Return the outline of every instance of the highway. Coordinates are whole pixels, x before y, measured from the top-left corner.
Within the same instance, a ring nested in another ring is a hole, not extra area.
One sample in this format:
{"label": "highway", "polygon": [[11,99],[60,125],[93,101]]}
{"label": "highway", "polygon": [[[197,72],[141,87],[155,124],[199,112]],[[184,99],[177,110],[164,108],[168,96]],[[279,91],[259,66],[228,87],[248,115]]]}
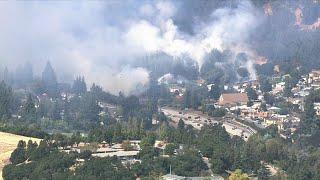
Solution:
{"label": "highway", "polygon": [[219,123],[218,122],[222,123],[222,125],[231,136],[236,135],[244,138],[246,142],[250,136],[256,132],[255,130],[248,126],[235,121],[231,118],[219,118],[222,120],[218,121],[217,122],[217,118],[211,117],[199,111],[189,110],[183,110],[183,111],[175,109],[168,107],[162,107],[161,110],[164,114],[170,118],[173,122],[177,124],[181,118],[183,120],[185,124],[193,126],[194,128],[199,130],[206,124],[214,125]]}

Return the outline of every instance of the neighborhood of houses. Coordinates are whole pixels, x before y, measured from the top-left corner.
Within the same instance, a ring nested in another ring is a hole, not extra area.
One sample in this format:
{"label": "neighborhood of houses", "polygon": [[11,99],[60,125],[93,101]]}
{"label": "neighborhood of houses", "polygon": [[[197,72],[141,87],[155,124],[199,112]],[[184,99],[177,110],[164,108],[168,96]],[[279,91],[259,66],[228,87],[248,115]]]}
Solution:
{"label": "neighborhood of houses", "polygon": [[[214,101],[208,100],[207,103],[213,105],[217,108],[222,108],[227,110],[227,114],[221,118],[212,117],[198,110],[185,109],[183,110],[165,106],[158,109],[161,111],[173,121],[176,125],[180,119],[184,120],[185,124],[189,124],[196,129],[199,129],[206,124],[213,125],[221,123],[231,135],[237,135],[246,140],[253,134],[256,133],[256,129],[252,125],[260,128],[264,128],[273,125],[277,126],[281,137],[286,138],[290,138],[292,134],[296,131],[300,120],[300,114],[283,111],[282,107],[268,104],[260,88],[260,84],[259,80],[254,80],[228,85],[224,85],[225,92],[221,94],[218,100]],[[286,102],[291,104],[303,112],[305,97],[313,90],[320,89],[320,70],[314,70],[305,75],[302,75],[295,87],[291,89],[293,96],[284,98],[283,93],[285,89],[285,78],[290,75],[276,76],[271,78],[272,89],[269,93],[276,99],[281,97]],[[127,155],[132,157],[136,156],[139,151],[138,141],[132,151],[125,151],[118,145],[110,146],[103,146],[94,151],[93,156],[103,157],[112,156],[126,157]],[[185,83],[172,82],[167,84],[169,91],[176,99],[180,100],[186,91]],[[118,107],[107,103],[99,102],[99,106],[103,109],[100,115],[109,114],[119,122],[122,118],[118,113]],[[257,92],[257,99],[252,102],[248,105],[250,101],[246,91],[249,86]],[[317,115],[320,115],[320,103],[314,103],[314,108]],[[202,79],[196,82],[199,86],[203,86],[205,82]],[[209,92],[214,84],[206,85],[205,85]],[[156,124],[160,121],[156,119],[152,119],[152,124]],[[72,96],[66,93],[63,97]],[[264,109],[261,107],[264,105]]]}
{"label": "neighborhood of houses", "polygon": [[[300,114],[289,111],[283,111],[283,107],[266,103],[265,95],[261,90],[261,85],[258,79],[224,86],[224,91],[217,100],[208,100],[208,104],[213,105],[217,108],[225,109],[227,113],[224,117],[212,117],[204,113],[199,109],[179,109],[165,106],[158,109],[170,118],[175,125],[182,119],[188,125],[190,125],[199,130],[206,124],[213,125],[220,123],[224,126],[227,132],[231,135],[236,135],[241,137],[247,141],[250,136],[257,132],[256,128],[265,128],[271,125],[277,125],[281,138],[289,139],[296,130],[300,122]],[[109,144],[105,142],[95,143],[88,143],[80,142],[79,144],[60,149],[60,151],[67,152],[82,152],[86,150],[90,150],[93,157],[111,157],[115,156],[121,159],[122,163],[126,164],[131,164],[141,161],[139,158],[140,146],[140,140],[127,140],[118,144]],[[300,77],[297,85],[290,89],[292,96],[288,97],[283,96],[286,87],[285,78],[290,75],[276,76],[271,78],[272,90],[267,93],[271,95],[276,99],[278,98],[287,103],[290,103],[302,112],[304,109],[304,101],[311,91],[320,89],[320,70],[314,70],[309,73]],[[119,122],[122,118],[118,111],[118,107],[115,105],[99,102],[102,111],[99,115],[109,114]],[[181,100],[186,90],[185,83],[173,83],[168,85],[169,91],[177,100]],[[199,177],[182,177],[170,174],[166,174],[162,179],[202,179]],[[156,141],[154,147],[163,152],[168,142],[162,141]],[[256,100],[251,101],[246,91],[248,87],[254,89],[257,96]],[[314,108],[317,115],[320,115],[320,103],[314,103]],[[73,94],[62,94],[62,98],[70,99]],[[214,84],[205,85],[209,92]],[[84,164],[84,159],[78,159],[78,165]],[[157,119],[153,119],[151,124],[158,124]],[[203,86],[203,81],[198,81],[197,84]],[[37,98],[46,98],[46,93],[42,96]],[[210,179],[220,179],[218,176]],[[179,147],[176,151],[184,147]],[[165,153],[161,156],[166,156]],[[63,112],[61,114],[63,118]]]}
{"label": "neighborhood of houses", "polygon": [[[229,86],[224,86],[228,93],[222,93],[217,101],[211,102],[216,108],[226,108],[227,114],[223,117],[218,118],[209,116],[198,110],[184,109],[176,109],[172,107],[164,107],[158,108],[176,124],[182,119],[185,123],[190,125],[197,129],[199,129],[206,124],[214,125],[220,122],[226,129],[226,131],[232,135],[237,135],[246,140],[257,131],[251,126],[254,125],[259,128],[264,128],[273,125],[277,126],[281,137],[286,139],[290,138],[293,132],[297,130],[298,125],[300,121],[300,115],[297,113],[283,111],[281,106],[271,105],[267,103],[260,89],[260,84],[258,80],[234,84]],[[140,140],[126,140],[119,144],[110,144],[103,142],[96,144],[81,143],[61,150],[67,152],[74,151],[81,152],[88,149],[92,151],[92,157],[109,157],[116,156],[121,159],[123,164],[130,164],[141,161],[138,155],[140,150]],[[293,95],[290,97],[284,97],[283,93],[285,90],[285,79],[287,75],[280,77],[274,77],[272,80],[272,90],[268,93],[277,98],[282,98],[283,101],[290,103],[300,110],[304,111],[304,100],[309,93],[313,90],[320,89],[320,71],[315,70],[301,77],[296,86],[290,90]],[[183,84],[169,84],[170,92],[178,98],[183,96],[186,90]],[[184,177],[175,175],[170,173],[161,177],[164,179],[200,179],[204,177]],[[100,103],[100,106],[105,108],[106,113],[117,115],[117,107],[107,104]],[[249,86],[255,90],[258,98],[249,105],[250,99],[246,91]],[[163,153],[167,143],[165,141],[156,141],[154,147]],[[314,108],[317,115],[320,115],[320,103],[314,103]],[[223,177],[213,176],[209,179],[220,179]],[[83,163],[84,159],[78,159],[79,164]],[[182,146],[174,150],[177,154]],[[212,86],[208,85],[208,92]],[[261,108],[264,103],[265,105],[264,109]],[[155,125],[158,121],[154,119]],[[161,156],[166,156],[165,153]]]}
{"label": "neighborhood of houses", "polygon": [[[233,123],[237,123],[232,129],[236,128],[241,129],[241,125],[245,127],[245,125],[235,121],[239,120],[253,124],[261,129],[272,125],[277,125],[281,137],[286,138],[290,138],[292,134],[296,131],[300,120],[300,115],[297,113],[285,112],[282,107],[274,105],[267,104],[264,96],[260,88],[260,84],[259,80],[253,80],[224,86],[224,90],[229,93],[222,93],[220,97],[217,101],[209,102],[216,107],[226,109]],[[284,99],[284,102],[292,104],[296,108],[303,112],[304,108],[304,100],[312,90],[316,90],[320,89],[320,70],[314,70],[305,75],[302,75],[295,87],[291,88],[292,97],[284,97],[283,93],[285,90],[285,79],[291,75],[275,76],[271,78],[272,90],[268,93],[276,99]],[[164,113],[172,118],[180,119],[181,117],[187,124],[190,123],[196,128],[200,129],[203,124],[210,124],[208,123],[200,123],[202,122],[193,120],[192,122],[188,119],[181,116],[177,115],[165,108],[163,108]],[[175,93],[177,99],[181,99],[186,89],[183,85],[175,84],[170,86],[170,93]],[[246,92],[247,87],[250,87],[256,91],[257,95],[257,99],[252,102],[250,106],[248,104],[250,101]],[[316,115],[320,116],[320,103],[314,103],[314,107]],[[203,119],[213,120],[218,118],[212,118],[200,116],[199,119]],[[214,84],[206,85],[209,92]],[[243,128],[241,135],[244,138],[243,133],[249,128]],[[182,114],[192,113],[190,109],[189,111],[183,111]],[[226,130],[233,135],[239,135],[236,133],[231,133],[226,126]],[[199,86],[203,86],[203,81],[198,81]],[[250,131],[248,135],[249,137],[255,131]],[[264,104],[265,109],[261,109]],[[196,125],[192,124],[193,121]]]}

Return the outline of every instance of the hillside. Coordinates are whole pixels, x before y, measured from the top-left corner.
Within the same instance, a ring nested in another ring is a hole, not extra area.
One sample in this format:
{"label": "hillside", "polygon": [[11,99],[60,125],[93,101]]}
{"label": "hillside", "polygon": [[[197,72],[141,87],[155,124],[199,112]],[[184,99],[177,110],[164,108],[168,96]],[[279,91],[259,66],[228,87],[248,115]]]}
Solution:
{"label": "hillside", "polygon": [[12,152],[16,147],[19,141],[22,140],[26,141],[26,142],[30,140],[35,141],[38,143],[39,143],[41,139],[27,137],[8,133],[0,132],[0,180],[2,180],[2,168],[3,168],[5,164],[9,163],[9,159]]}

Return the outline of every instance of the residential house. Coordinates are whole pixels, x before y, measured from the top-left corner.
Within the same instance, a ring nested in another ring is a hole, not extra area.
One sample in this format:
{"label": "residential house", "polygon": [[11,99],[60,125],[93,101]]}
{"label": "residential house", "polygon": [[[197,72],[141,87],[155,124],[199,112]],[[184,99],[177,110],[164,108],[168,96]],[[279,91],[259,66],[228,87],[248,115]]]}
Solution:
{"label": "residential house", "polygon": [[169,88],[170,93],[175,94],[181,96],[183,96],[184,92],[185,94],[186,88],[176,85],[171,85]]}
{"label": "residential house", "polygon": [[316,115],[320,116],[320,103],[314,103],[314,108],[316,112]]}
{"label": "residential house", "polygon": [[285,86],[285,82],[278,82],[280,83],[276,83],[273,88],[272,93],[273,94],[277,94],[281,92],[283,92]]}
{"label": "residential house", "polygon": [[320,70],[313,70],[309,73],[308,78],[308,83],[311,84],[315,82],[320,81]]}
{"label": "residential house", "polygon": [[220,96],[218,104],[221,106],[228,106],[228,107],[240,105],[245,105],[247,104],[249,100],[247,94],[245,93],[226,93],[228,94],[223,94]]}
{"label": "residential house", "polygon": [[208,91],[211,91],[211,88],[216,84],[208,84],[207,87]]}

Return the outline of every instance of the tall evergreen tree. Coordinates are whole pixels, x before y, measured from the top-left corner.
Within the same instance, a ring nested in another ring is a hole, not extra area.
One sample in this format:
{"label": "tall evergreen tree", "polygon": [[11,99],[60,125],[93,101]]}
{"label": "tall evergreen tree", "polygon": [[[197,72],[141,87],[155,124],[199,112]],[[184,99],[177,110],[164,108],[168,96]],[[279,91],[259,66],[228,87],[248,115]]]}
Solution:
{"label": "tall evergreen tree", "polygon": [[316,96],[316,94],[315,92],[311,92],[306,98],[304,106],[304,113],[301,120],[301,127],[300,127],[303,133],[310,134],[315,133],[320,128],[320,124],[319,121],[316,116],[316,112],[314,108],[314,104]]}
{"label": "tall evergreen tree", "polygon": [[14,164],[18,164],[23,162],[27,159],[26,154],[26,142],[21,140],[20,140],[18,144],[16,149],[12,152],[10,159],[10,161]]}
{"label": "tall evergreen tree", "polygon": [[270,92],[272,89],[272,85],[267,78],[263,77],[260,77],[260,90],[263,92]]}
{"label": "tall evergreen tree", "polygon": [[285,86],[283,91],[283,95],[286,97],[290,97],[294,95],[293,94],[291,90],[292,90],[293,86],[292,85],[291,78],[286,78],[285,81]]}
{"label": "tall evergreen tree", "polygon": [[50,110],[50,117],[55,120],[57,120],[61,119],[60,111],[60,107],[57,101],[53,102],[53,103]]}
{"label": "tall evergreen tree", "polygon": [[44,88],[46,93],[51,97],[57,97],[58,95],[58,84],[57,80],[56,75],[50,63],[51,62],[47,62],[46,66],[43,72],[42,73],[42,80],[44,84],[45,88]]}
{"label": "tall evergreen tree", "polygon": [[183,104],[184,108],[190,108],[191,104],[191,91],[187,89],[184,95],[183,96]]}
{"label": "tall evergreen tree", "polygon": [[219,99],[220,95],[221,95],[221,91],[218,85],[214,84],[213,86],[212,84],[209,94],[211,99],[212,98],[216,100]]}
{"label": "tall evergreen tree", "polygon": [[250,86],[249,85],[246,89],[246,92],[250,101],[251,99],[252,101],[257,100],[258,96],[255,90]]}
{"label": "tall evergreen tree", "polygon": [[74,81],[72,89],[74,93],[78,95],[82,95],[87,92],[87,88],[86,83],[84,79],[84,77],[82,77],[78,76]]}
{"label": "tall evergreen tree", "polygon": [[11,87],[7,86],[5,82],[3,80],[0,84],[0,118],[2,118],[4,116],[9,117],[11,112],[10,113],[10,108],[13,98],[13,93]]}
{"label": "tall evergreen tree", "polygon": [[24,106],[23,115],[29,117],[35,117],[36,113],[35,103],[34,102],[30,93],[27,98],[26,102]]}
{"label": "tall evergreen tree", "polygon": [[92,87],[91,85],[90,91],[96,98],[101,99],[103,98],[104,93],[102,87],[99,86],[94,83],[93,83]]}
{"label": "tall evergreen tree", "polygon": [[81,114],[81,118],[86,121],[88,121],[88,120],[92,122],[97,123],[99,119],[99,114],[101,109],[96,98],[92,95],[92,94],[88,93],[84,95],[81,100],[81,106],[80,110]]}

